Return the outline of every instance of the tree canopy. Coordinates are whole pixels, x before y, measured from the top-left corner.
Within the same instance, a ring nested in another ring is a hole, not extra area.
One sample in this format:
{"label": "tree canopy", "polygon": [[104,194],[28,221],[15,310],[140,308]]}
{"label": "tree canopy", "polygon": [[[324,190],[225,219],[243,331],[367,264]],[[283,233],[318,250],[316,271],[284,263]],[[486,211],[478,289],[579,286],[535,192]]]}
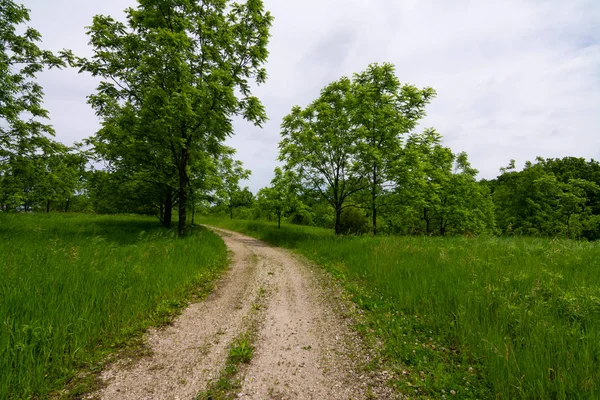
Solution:
{"label": "tree canopy", "polygon": [[[156,183],[165,187],[165,193],[176,189],[179,219],[178,229],[180,234],[185,233],[191,176],[204,154],[218,155],[223,140],[233,133],[232,116],[238,115],[260,126],[266,119],[265,110],[260,101],[252,95],[251,84],[265,83],[267,73],[263,67],[268,55],[267,46],[272,18],[265,10],[261,0],[250,0],[242,4],[221,0],[208,0],[200,2],[189,0],[141,0],[137,9],[126,9],[127,23],[121,23],[109,16],[96,16],[88,32],[95,55],[90,59],[77,59],[75,63],[81,70],[103,78],[95,95],[90,96],[90,102],[103,122],[103,129],[97,137],[105,149],[112,146],[114,155],[126,165],[142,165],[156,179]],[[169,202],[165,201],[164,209],[169,208]]]}

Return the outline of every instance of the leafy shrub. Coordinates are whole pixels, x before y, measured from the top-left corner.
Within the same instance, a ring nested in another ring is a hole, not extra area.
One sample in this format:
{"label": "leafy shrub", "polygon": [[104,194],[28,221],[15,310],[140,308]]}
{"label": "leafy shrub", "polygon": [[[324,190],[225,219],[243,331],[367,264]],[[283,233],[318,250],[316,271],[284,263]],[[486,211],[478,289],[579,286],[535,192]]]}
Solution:
{"label": "leafy shrub", "polygon": [[304,206],[299,207],[290,215],[289,220],[290,223],[298,225],[302,225],[313,226],[313,214],[308,206]]}
{"label": "leafy shrub", "polygon": [[340,230],[342,234],[353,234],[357,235],[367,233],[369,230],[369,222],[366,216],[363,211],[359,209],[354,207],[350,207],[345,209],[342,213],[340,219]]}

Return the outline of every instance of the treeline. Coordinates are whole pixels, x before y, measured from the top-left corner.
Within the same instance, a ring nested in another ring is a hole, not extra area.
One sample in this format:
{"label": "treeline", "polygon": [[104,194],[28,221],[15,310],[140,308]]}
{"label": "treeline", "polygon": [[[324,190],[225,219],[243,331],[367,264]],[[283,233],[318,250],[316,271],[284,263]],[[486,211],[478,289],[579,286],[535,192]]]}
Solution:
{"label": "treeline", "polygon": [[502,173],[497,179],[481,182],[491,190],[496,210],[496,223],[499,233],[507,235],[547,236],[594,240],[600,239],[600,163],[594,160],[588,161],[582,158],[567,157],[560,159],[543,159],[538,157],[534,162],[527,162],[522,172],[515,169],[515,162],[511,161],[508,167],[502,169]]}
{"label": "treeline", "polygon": [[[537,159],[535,163],[527,162],[523,171],[516,171],[513,160],[497,179],[474,181],[473,174],[477,171],[460,167],[464,154],[454,155],[446,148],[438,145],[437,152],[446,154],[449,160],[454,159],[454,166],[450,169],[429,170],[437,172],[420,181],[412,180],[412,187],[404,186],[398,192],[386,195],[387,204],[378,215],[379,231],[388,234],[421,235],[484,234],[553,237],[594,240],[600,240],[600,162],[571,157],[560,159]],[[235,210],[235,219],[260,219],[304,225],[312,225],[334,229],[335,225],[333,206],[324,201],[321,192],[303,187],[300,179],[291,172],[276,167],[275,177],[269,186],[258,191],[257,195]],[[364,200],[365,193],[358,193],[341,213],[339,233],[361,234],[373,231],[369,212],[369,202]],[[210,208],[212,214],[229,216],[230,210],[218,205]],[[422,135],[417,135],[408,139],[411,144]]]}
{"label": "treeline", "polygon": [[[333,228],[338,234],[471,235],[484,234],[525,235],[600,239],[600,175],[598,162],[574,158],[538,160],[517,172],[513,161],[497,179],[478,181],[465,153],[456,153],[442,144],[442,136],[431,127],[418,132],[418,125],[436,94],[434,90],[400,83],[392,63],[372,64],[364,71],[331,83],[307,107],[294,107],[281,123],[280,162],[271,185],[254,194],[239,184],[251,174],[234,158],[235,150],[224,145],[224,139],[233,134],[232,119],[236,114],[257,125],[264,123],[267,113],[250,88],[266,81],[267,46],[272,18],[260,0],[249,0],[242,5],[224,1],[184,2],[149,0],[126,12],[125,24],[107,16],[96,16],[88,30],[93,56],[85,60],[66,50],[55,55],[36,46],[42,36],[33,29],[20,26],[29,21],[28,10],[8,0],[0,0],[0,62],[0,211],[72,211],[106,213],[139,213],[155,215],[167,229],[177,217],[179,234],[183,234],[197,211],[239,218],[259,218]],[[87,99],[103,123],[95,135],[70,148],[53,140],[53,129],[40,121],[49,116],[42,106],[42,90],[34,77],[45,68],[64,68],[69,66],[101,79],[100,85]]]}
{"label": "treeline", "polygon": [[456,153],[442,144],[442,137],[432,128],[413,133],[419,119],[425,116],[425,107],[435,95],[433,89],[401,85],[395,74],[394,65],[374,64],[351,79],[344,77],[324,88],[318,98],[305,108],[295,107],[283,121],[279,160],[284,163],[283,169],[277,168],[270,186],[259,191],[253,208],[244,210],[242,217],[275,219],[280,223],[283,217],[294,223],[312,224],[335,229],[336,233],[373,233],[433,235],[464,234],[491,234],[544,236],[595,239],[600,238],[600,178],[598,162],[575,158],[537,160],[535,164],[527,162],[523,171],[517,172],[513,160],[496,180],[476,181],[477,170],[471,166],[465,153]]}

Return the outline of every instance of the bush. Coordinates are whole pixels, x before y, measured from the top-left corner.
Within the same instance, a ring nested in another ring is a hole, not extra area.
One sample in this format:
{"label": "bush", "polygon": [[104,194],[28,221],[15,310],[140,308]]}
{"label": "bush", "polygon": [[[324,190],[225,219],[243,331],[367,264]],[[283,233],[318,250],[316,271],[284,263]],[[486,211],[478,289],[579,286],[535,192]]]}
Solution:
{"label": "bush", "polygon": [[357,235],[367,233],[369,230],[369,222],[366,216],[363,211],[359,209],[354,207],[350,207],[345,209],[342,213],[340,219],[340,232],[343,234],[353,234]]}
{"label": "bush", "polygon": [[313,221],[314,214],[309,207],[303,204],[300,204],[289,217],[288,221],[293,224],[300,225],[312,226],[314,224]]}

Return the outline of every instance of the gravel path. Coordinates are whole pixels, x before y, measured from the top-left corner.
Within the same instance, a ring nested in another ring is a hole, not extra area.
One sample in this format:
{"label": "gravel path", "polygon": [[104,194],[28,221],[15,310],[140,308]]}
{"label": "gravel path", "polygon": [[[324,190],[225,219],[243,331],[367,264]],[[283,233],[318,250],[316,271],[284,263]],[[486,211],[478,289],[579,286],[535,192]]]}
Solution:
{"label": "gravel path", "polygon": [[360,366],[368,358],[357,335],[349,328],[348,305],[339,298],[339,291],[334,286],[324,284],[325,273],[313,269],[288,251],[270,246],[260,241],[237,233],[214,229],[222,237],[232,254],[231,267],[206,300],[189,306],[170,326],[150,331],[146,336],[151,354],[138,360],[120,360],[101,375],[105,388],[90,397],[108,399],[194,399],[198,393],[206,390],[219,376],[224,367],[231,343],[240,333],[245,332],[259,296],[261,307],[257,329],[254,355],[249,365],[239,371],[241,386],[234,395],[241,399],[344,399],[393,398],[386,386],[362,372]]}

